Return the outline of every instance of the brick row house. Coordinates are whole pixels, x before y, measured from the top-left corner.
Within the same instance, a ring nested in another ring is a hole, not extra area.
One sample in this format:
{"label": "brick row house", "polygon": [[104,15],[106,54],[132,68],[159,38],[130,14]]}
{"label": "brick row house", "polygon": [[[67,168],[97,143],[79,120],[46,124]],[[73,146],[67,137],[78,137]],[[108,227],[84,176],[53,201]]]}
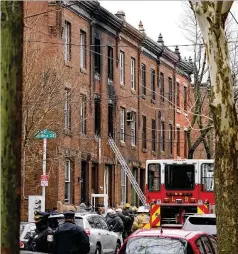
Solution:
{"label": "brick row house", "polygon": [[193,68],[191,63],[181,60],[178,48],[174,51],[164,46],[163,37],[159,35],[157,43],[147,36],[140,21],[138,30],[126,22],[125,14],[121,11],[114,15],[105,9],[96,1],[87,1],[75,2],[67,2],[67,7],[56,2],[25,2],[24,57],[24,93],[23,104],[24,128],[22,170],[23,193],[22,198],[22,220],[27,218],[27,196],[41,194],[40,177],[42,170],[42,141],[34,138],[36,132],[43,129],[49,129],[56,132],[56,139],[47,139],[47,173],[49,177],[49,185],[46,189],[46,208],[51,209],[59,202],[77,205],[90,200],[93,193],[108,194],[110,206],[127,202],[139,206],[139,200],[108,143],[108,136],[113,138],[142,190],[145,191],[145,167],[147,159],[186,158],[187,147],[183,134],[188,124],[186,104],[191,92],[190,85],[190,77]]}

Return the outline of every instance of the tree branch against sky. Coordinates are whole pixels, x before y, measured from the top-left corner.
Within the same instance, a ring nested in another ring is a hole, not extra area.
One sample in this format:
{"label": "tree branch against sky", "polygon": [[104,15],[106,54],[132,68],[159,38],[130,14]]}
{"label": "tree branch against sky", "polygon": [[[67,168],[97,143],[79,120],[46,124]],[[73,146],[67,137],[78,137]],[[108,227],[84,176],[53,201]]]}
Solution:
{"label": "tree branch against sky", "polygon": [[215,191],[216,205],[217,225],[218,245],[220,254],[236,254],[238,249],[238,200],[237,196],[238,190],[238,166],[237,162],[238,154],[238,122],[234,99],[232,74],[230,64],[227,38],[225,32],[225,24],[229,12],[232,6],[233,2],[219,1],[221,2],[202,2],[190,3],[196,15],[203,37],[206,47],[207,56],[211,78],[211,109],[213,116],[216,140],[215,161]]}

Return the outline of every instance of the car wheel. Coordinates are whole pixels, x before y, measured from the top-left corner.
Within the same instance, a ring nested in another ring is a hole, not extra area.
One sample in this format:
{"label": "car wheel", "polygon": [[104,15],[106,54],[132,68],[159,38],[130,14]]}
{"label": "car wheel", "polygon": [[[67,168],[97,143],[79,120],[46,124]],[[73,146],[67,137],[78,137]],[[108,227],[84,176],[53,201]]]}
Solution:
{"label": "car wheel", "polygon": [[118,254],[119,252],[120,247],[120,243],[117,242],[116,248],[114,254]]}
{"label": "car wheel", "polygon": [[101,254],[101,249],[99,245],[97,245],[96,248],[95,254]]}

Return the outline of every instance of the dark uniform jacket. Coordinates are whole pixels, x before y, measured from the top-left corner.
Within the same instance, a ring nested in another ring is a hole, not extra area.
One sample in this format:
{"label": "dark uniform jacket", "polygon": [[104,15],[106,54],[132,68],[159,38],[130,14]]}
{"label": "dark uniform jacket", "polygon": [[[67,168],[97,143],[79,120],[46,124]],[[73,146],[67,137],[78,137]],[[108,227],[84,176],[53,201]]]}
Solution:
{"label": "dark uniform jacket", "polygon": [[50,252],[49,245],[47,241],[47,237],[49,229],[48,227],[42,230],[41,231],[36,229],[33,235],[29,236],[29,238],[27,244],[27,250],[40,252],[44,252],[46,253]]}
{"label": "dark uniform jacket", "polygon": [[106,221],[108,225],[109,228],[114,232],[123,232],[124,230],[124,226],[123,222],[120,217],[116,214],[112,214],[110,213],[106,215]]}
{"label": "dark uniform jacket", "polygon": [[90,248],[89,238],[88,236],[82,228],[76,225],[72,222],[65,222],[63,225],[59,226],[55,232],[54,238],[55,242],[55,246],[54,253],[57,254],[86,254],[89,252]]}

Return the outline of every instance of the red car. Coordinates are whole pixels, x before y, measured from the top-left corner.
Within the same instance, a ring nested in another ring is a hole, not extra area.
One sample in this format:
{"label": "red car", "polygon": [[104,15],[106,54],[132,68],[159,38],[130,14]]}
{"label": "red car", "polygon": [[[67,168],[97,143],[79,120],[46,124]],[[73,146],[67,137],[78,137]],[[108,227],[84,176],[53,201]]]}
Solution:
{"label": "red car", "polygon": [[159,229],[140,229],[135,232],[128,237],[120,249],[118,254],[214,254],[218,253],[217,250],[217,242],[215,238],[211,235],[202,232],[196,231],[175,230],[163,229],[162,231]]}

